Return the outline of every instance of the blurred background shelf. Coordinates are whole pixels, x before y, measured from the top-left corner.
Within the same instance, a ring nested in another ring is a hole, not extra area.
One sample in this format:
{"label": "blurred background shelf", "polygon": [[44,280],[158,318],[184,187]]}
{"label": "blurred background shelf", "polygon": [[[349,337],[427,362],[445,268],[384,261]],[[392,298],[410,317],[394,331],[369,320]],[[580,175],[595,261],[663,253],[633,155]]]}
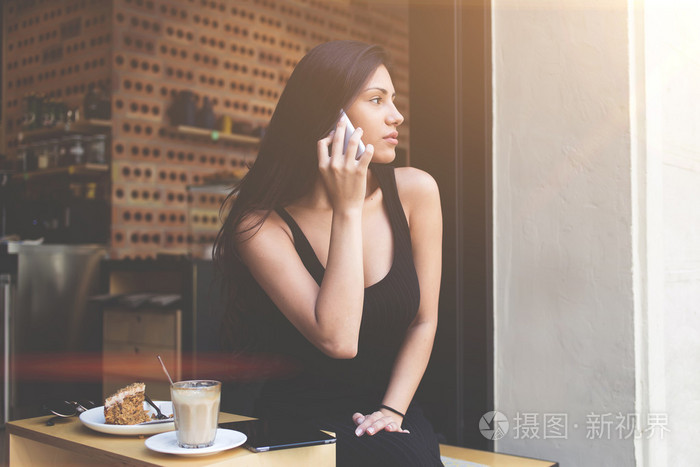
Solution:
{"label": "blurred background shelf", "polygon": [[111,130],[112,124],[111,120],[89,119],[75,122],[58,125],[54,127],[23,131],[18,134],[18,140],[23,144],[30,142],[53,138],[68,134],[88,134],[105,133],[105,130]]}
{"label": "blurred background shelf", "polygon": [[59,167],[53,167],[34,171],[17,173],[12,176],[13,180],[26,180],[47,177],[52,177],[64,175],[74,176],[85,175],[97,175],[108,174],[110,167],[108,164],[86,163],[87,164],[74,165]]}
{"label": "blurred background shelf", "polygon": [[207,129],[182,125],[180,125],[175,128],[179,133],[194,136],[205,137],[214,141],[221,140],[253,145],[260,143],[260,138],[241,134],[227,133],[222,133],[216,130]]}

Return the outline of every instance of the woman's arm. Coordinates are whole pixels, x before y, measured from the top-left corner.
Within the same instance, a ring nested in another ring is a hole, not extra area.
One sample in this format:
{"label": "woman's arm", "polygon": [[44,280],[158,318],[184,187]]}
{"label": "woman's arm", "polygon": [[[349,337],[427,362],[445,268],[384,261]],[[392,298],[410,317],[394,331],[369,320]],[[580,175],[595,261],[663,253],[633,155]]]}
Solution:
{"label": "woman's arm", "polygon": [[[327,355],[336,358],[351,358],[356,356],[364,296],[364,285],[362,243],[362,210],[366,188],[367,170],[374,150],[370,144],[358,162],[353,158],[362,132],[357,131],[351,139],[346,155],[342,154],[343,123],[334,134],[318,142],[319,169],[333,208],[333,213],[328,257],[325,275],[320,287],[309,274],[295,250],[293,241],[277,213],[272,213],[255,234],[244,233],[240,236],[246,240],[237,242],[238,252],[258,283],[290,322],[313,344]],[[261,218],[259,213],[251,216],[241,228],[241,232]],[[328,148],[332,141],[332,150],[330,157]]]}
{"label": "woman's arm", "polygon": [[[417,315],[409,328],[394,365],[390,381],[384,396],[382,403],[403,413],[407,410],[428,364],[438,321],[438,304],[442,263],[442,218],[438,186],[429,174],[413,168],[397,169],[397,183],[409,224],[412,243],[414,260],[420,288],[420,303]],[[374,434],[383,429],[390,431],[397,431],[401,430],[402,417],[384,408],[370,415],[355,414],[353,418],[358,425],[356,433],[358,436],[364,433]]]}

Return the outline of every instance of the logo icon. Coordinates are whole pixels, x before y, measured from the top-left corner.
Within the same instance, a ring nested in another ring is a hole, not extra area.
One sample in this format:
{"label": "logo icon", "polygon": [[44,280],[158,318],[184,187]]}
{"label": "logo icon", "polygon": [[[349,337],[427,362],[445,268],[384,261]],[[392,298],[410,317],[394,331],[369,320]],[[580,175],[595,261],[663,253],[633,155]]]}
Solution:
{"label": "logo icon", "polygon": [[504,437],[507,433],[509,429],[509,423],[507,418],[503,413],[496,411],[491,411],[484,414],[479,421],[479,428],[482,435],[489,440],[498,440]]}

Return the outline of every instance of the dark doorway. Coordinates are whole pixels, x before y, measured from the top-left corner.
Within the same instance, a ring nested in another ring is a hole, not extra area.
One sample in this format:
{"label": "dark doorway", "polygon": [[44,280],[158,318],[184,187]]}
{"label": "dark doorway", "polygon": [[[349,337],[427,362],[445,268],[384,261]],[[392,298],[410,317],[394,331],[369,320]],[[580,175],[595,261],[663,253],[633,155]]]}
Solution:
{"label": "dark doorway", "polygon": [[443,433],[446,443],[491,450],[491,443],[479,432],[479,420],[484,413],[493,409],[492,259],[491,238],[492,232],[491,193],[492,189],[491,148],[491,61],[490,0],[412,3],[409,16],[411,164],[432,174],[440,186],[444,220],[443,271],[440,301],[440,319],[434,352],[418,396],[427,410],[437,432]]}

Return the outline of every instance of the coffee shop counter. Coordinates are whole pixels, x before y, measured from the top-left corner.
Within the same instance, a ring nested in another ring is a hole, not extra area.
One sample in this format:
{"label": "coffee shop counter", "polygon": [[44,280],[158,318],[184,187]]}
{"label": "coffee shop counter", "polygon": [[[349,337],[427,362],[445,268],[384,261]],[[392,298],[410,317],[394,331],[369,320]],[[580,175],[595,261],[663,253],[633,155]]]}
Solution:
{"label": "coffee shop counter", "polygon": [[[91,466],[98,465],[169,466],[185,465],[190,466],[213,466],[224,465],[238,467],[293,466],[335,466],[335,444],[313,446],[260,453],[253,453],[241,446],[215,454],[198,457],[162,454],[149,450],[145,445],[145,436],[117,436],[96,432],[83,425],[76,417],[59,420],[52,426],[47,426],[46,421],[51,417],[45,416],[7,423],[7,430],[10,436],[10,467],[21,466]],[[221,412],[220,422],[240,421],[248,418]]]}

